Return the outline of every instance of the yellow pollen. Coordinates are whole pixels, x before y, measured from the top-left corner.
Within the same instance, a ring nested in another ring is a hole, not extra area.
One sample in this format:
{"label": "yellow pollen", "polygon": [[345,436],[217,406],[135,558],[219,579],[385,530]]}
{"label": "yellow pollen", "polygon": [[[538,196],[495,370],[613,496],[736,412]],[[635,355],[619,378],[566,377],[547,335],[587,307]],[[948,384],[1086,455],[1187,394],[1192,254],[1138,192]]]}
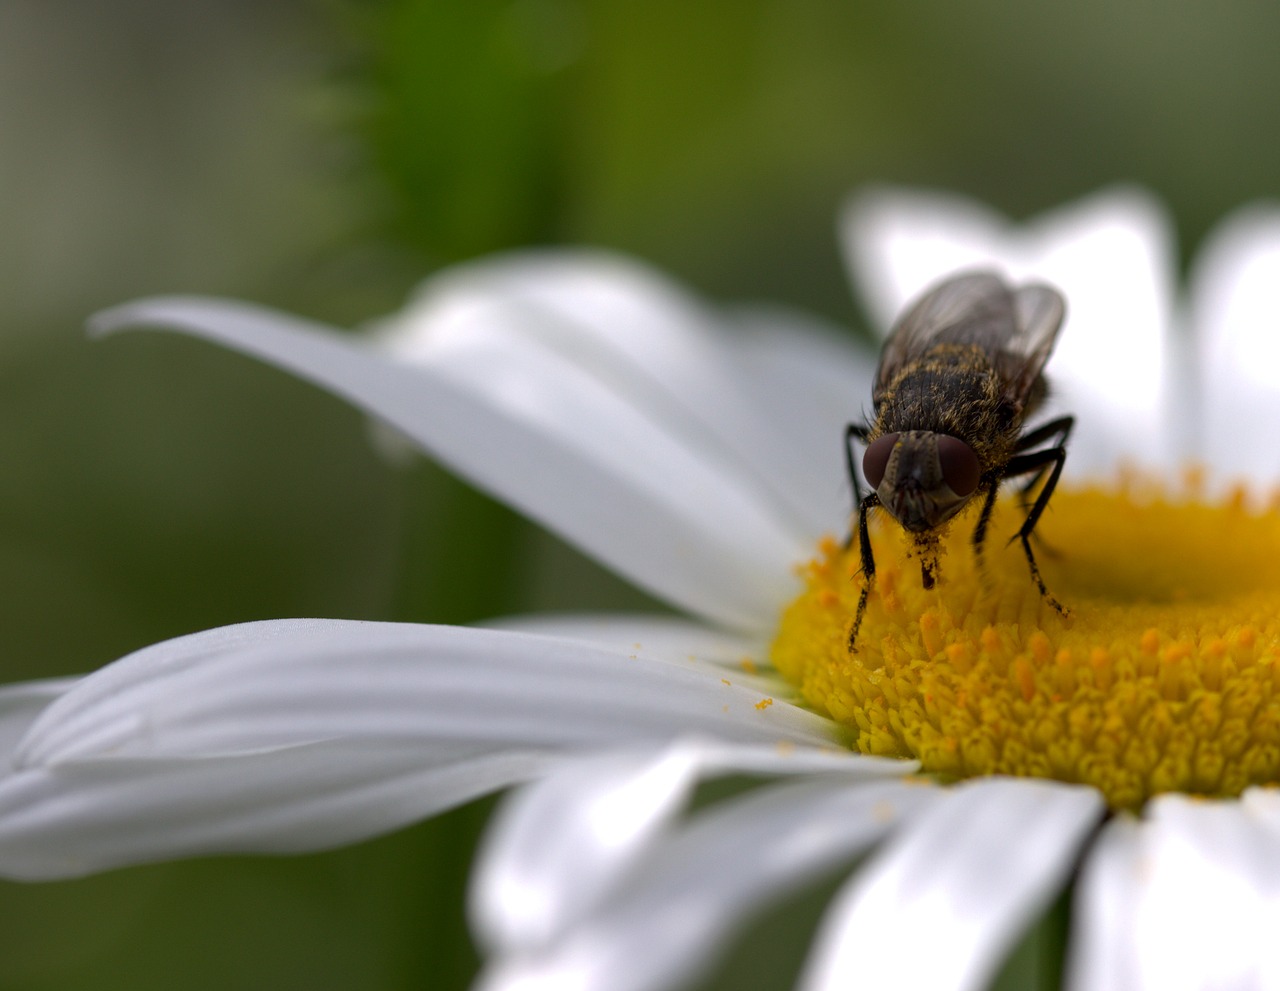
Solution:
{"label": "yellow pollen", "polygon": [[827,539],[803,572],[805,591],[785,610],[772,651],[773,662],[815,708],[846,726],[858,751],[917,758],[926,771],[949,778],[1005,773],[1095,785],[1114,808],[1136,808],[1155,793],[1171,791],[1218,796],[1236,795],[1251,784],[1280,782],[1280,512],[1253,510],[1243,490],[1214,505],[1204,502],[1203,477],[1189,473],[1181,496],[1131,478],[1117,490],[1059,488],[1037,529],[1036,553],[1048,588],[1072,613],[1065,620],[1040,597],[1019,544],[1003,545],[1022,520],[1016,500],[1002,500],[992,520],[982,568],[969,545],[975,516],[966,512],[942,535],[939,584],[926,592],[910,542],[892,520],[876,519],[871,532],[877,572],[854,653],[848,651],[848,636],[862,583],[857,552]]}

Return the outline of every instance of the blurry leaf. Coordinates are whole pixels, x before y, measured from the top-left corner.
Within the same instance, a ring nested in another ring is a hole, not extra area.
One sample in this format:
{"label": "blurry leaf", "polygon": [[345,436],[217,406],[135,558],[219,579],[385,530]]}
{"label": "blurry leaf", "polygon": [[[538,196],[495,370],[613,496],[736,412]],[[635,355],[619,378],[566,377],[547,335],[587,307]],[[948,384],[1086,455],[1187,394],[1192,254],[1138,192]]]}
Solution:
{"label": "blurry leaf", "polygon": [[437,265],[508,246],[553,239],[560,210],[561,70],[573,61],[578,51],[576,6],[557,0],[477,0],[463,4],[439,0],[375,0],[347,8],[348,19],[366,45],[349,78],[365,91],[366,103],[356,127],[367,137],[369,163],[387,197],[381,222],[392,236],[422,253],[430,264]]}

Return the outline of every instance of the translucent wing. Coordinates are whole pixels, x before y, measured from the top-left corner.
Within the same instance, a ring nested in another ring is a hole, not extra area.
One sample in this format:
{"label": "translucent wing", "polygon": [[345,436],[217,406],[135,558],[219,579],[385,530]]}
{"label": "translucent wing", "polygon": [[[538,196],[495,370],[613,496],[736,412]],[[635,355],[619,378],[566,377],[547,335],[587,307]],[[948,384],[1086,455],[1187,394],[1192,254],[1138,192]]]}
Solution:
{"label": "translucent wing", "polygon": [[993,366],[1005,381],[1007,395],[1020,406],[1033,404],[1040,387],[1040,374],[1052,350],[1065,315],[1065,304],[1060,292],[1045,284],[1029,284],[1013,289],[993,272],[981,271],[956,274],[927,291],[900,318],[885,343],[873,391],[873,401],[878,404],[885,390],[903,368],[921,358],[930,348],[940,344],[975,345],[988,355]]}

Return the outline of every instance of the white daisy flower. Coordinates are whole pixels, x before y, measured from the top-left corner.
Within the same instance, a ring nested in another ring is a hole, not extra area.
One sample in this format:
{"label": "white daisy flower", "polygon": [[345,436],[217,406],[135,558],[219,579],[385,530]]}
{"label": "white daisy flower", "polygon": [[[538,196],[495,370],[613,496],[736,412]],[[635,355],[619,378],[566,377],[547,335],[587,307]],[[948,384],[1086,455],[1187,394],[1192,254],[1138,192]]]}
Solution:
{"label": "white daisy flower", "polygon": [[[260,622],[188,636],[139,651],[83,679],[15,686],[0,692],[0,740],[11,769],[0,781],[0,874],[31,879],[73,876],[130,863],[223,851],[295,852],[355,841],[521,781],[490,831],[474,877],[472,923],[488,959],[481,988],[658,989],[686,985],[760,907],[835,871],[849,874],[816,935],[798,986],[981,988],[1029,925],[1077,874],[1066,981],[1070,989],[1271,987],[1280,961],[1267,936],[1279,913],[1280,801],[1268,784],[1280,774],[1280,524],[1238,499],[1208,503],[1194,485],[1173,497],[1155,481],[1125,476],[1105,489],[1079,480],[1125,456],[1168,471],[1186,454],[1186,396],[1201,396],[1205,468],[1267,482],[1276,468],[1257,431],[1280,403],[1266,362],[1268,289],[1280,274],[1280,215],[1254,211],[1224,224],[1193,273],[1196,362],[1174,357],[1169,237],[1158,207],[1122,189],[1019,227],[956,199],[880,190],[851,204],[843,233],[880,328],[913,292],[953,267],[979,261],[1060,284],[1073,311],[1049,370],[1061,402],[1081,417],[1067,463],[1078,482],[1061,488],[1042,527],[1061,557],[1043,565],[1076,617],[1069,625],[1039,599],[1019,552],[992,553],[984,586],[961,531],[949,541],[941,586],[923,592],[892,526],[874,533],[880,568],[856,656],[845,645],[858,582],[839,543],[851,508],[843,474],[842,427],[864,413],[875,360],[797,315],[715,312],[634,262],[593,252],[537,252],[478,262],[433,278],[407,310],[363,339],[243,304],[191,298],[149,299],[100,315],[99,331],[149,325],[205,337],[281,366],[342,396],[690,617],[517,617],[483,629],[315,620]],[[759,776],[757,788],[708,805],[690,804],[696,785],[712,776]]]}

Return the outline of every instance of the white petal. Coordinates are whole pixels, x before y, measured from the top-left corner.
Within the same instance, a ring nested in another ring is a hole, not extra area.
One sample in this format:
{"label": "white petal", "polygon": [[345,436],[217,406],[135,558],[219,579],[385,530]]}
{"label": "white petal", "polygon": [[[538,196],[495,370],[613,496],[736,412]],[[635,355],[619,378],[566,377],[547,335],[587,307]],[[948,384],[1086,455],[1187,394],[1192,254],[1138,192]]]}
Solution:
{"label": "white petal", "polygon": [[783,441],[767,458],[805,496],[809,531],[814,539],[824,534],[846,535],[854,502],[846,471],[844,432],[847,423],[868,421],[871,415],[870,396],[877,360],[871,348],[857,348],[848,337],[811,317],[778,308],[755,307],[735,314],[745,330],[737,359],[752,379],[754,401],[761,413],[777,428],[774,437]]}
{"label": "white petal", "polygon": [[947,799],[913,822],[884,846],[837,898],[822,926],[801,987],[808,989],[842,989],[856,986],[926,988],[938,991],[984,987],[1015,940],[1062,885],[1087,834],[1104,812],[1100,795],[1091,789],[1028,779],[978,779],[950,790]]}
{"label": "white petal", "polygon": [[1276,331],[1280,277],[1280,206],[1255,204],[1244,208],[1227,218],[1211,233],[1198,254],[1190,278],[1191,301],[1201,390],[1186,405],[1204,411],[1199,423],[1185,423],[1183,428],[1195,433],[1195,454],[1225,479],[1242,478],[1273,486],[1280,478],[1280,453],[1273,442],[1274,425],[1280,421],[1280,335]]}
{"label": "white petal", "polygon": [[[1150,802],[1147,822],[1112,826],[1097,862],[1089,861],[1081,881],[1076,947],[1072,951],[1072,986],[1078,989],[1176,991],[1210,988],[1272,988],[1280,986],[1280,956],[1274,937],[1280,923],[1280,838],[1249,804],[1238,801],[1200,801],[1172,794]],[[1103,931],[1103,922],[1116,928]]]}
{"label": "white petal", "polygon": [[626,654],[647,657],[676,663],[706,661],[722,666],[735,666],[747,659],[762,666],[767,664],[766,645],[762,640],[712,628],[680,617],[644,614],[613,614],[591,613],[576,614],[536,613],[495,618],[480,624],[487,628],[515,630],[595,643]]}
{"label": "white petal", "polygon": [[179,759],[103,759],[65,762],[52,767],[23,770],[0,780],[0,876],[30,880],[75,877],[120,866],[207,854],[235,852],[290,853],[323,849],[354,842],[409,824],[471,799],[538,774],[555,759],[552,755],[478,746],[438,746],[429,750],[407,742],[342,741],[307,745],[230,757]]}
{"label": "white petal", "polygon": [[1068,301],[1066,322],[1048,367],[1052,411],[1076,413],[1077,422],[1066,470],[1076,476],[1110,470],[1119,458],[1164,468],[1177,462],[1170,421],[1177,403],[1185,403],[1184,383],[1170,383],[1175,245],[1171,226],[1159,204],[1140,190],[1120,188],[1099,193],[1019,226],[969,200],[938,193],[874,190],[852,200],[843,219],[844,240],[854,279],[880,330],[886,330],[908,301],[929,284],[961,267],[994,266],[1016,281],[1046,280],[1064,291]]}
{"label": "white petal", "polygon": [[135,325],[166,327],[213,340],[270,362],[321,385],[404,432],[460,474],[575,543],[613,569],[684,609],[745,629],[763,629],[773,624],[778,606],[795,592],[791,564],[808,554],[801,535],[788,529],[743,477],[646,418],[600,383],[552,352],[526,348],[516,369],[485,343],[482,334],[475,347],[446,368],[404,365],[359,342],[314,324],[244,304],[191,298],[161,298],[128,305],[97,315],[92,326],[98,333]]}
{"label": "white petal", "polygon": [[[692,449],[700,459],[721,463],[727,475],[790,518],[803,511],[805,494],[770,456],[787,449],[787,440],[762,412],[733,360],[740,344],[725,319],[654,270],[625,257],[601,251],[543,249],[498,255],[449,269],[427,281],[404,311],[374,326],[378,337],[396,356],[463,376],[476,390],[502,393],[511,379],[526,384],[532,367],[541,375],[564,375],[563,383],[546,379],[544,390],[580,389],[588,379]],[[597,432],[603,444],[617,451],[620,439],[594,418],[575,424],[580,430]]]}
{"label": "white petal", "polygon": [[147,648],[89,675],[44,711],[15,755],[20,768],[102,757],[227,756],[333,740],[416,741],[423,747],[439,742],[510,746],[515,749],[574,748],[636,740],[662,740],[695,731],[741,741],[827,744],[834,731],[828,721],[783,702],[758,709],[759,693],[723,682],[718,671],[636,659],[587,644],[528,634],[465,628],[324,620],[283,620],[244,624],[182,638]]}
{"label": "white petal", "polygon": [[621,752],[565,764],[554,775],[512,797],[491,829],[474,881],[472,904],[473,928],[492,950],[507,953],[537,950],[588,918],[686,804],[699,780],[729,773],[764,775],[837,775],[844,779],[900,777],[915,770],[914,762],[859,757],[842,751],[733,745],[685,739],[660,752]]}
{"label": "white petal", "polygon": [[76,684],[78,678],[59,678],[27,682],[0,687],[0,775],[8,764],[18,744],[33,722],[48,705]]}
{"label": "white petal", "polygon": [[1253,787],[1246,790],[1242,796],[1241,800],[1249,814],[1261,825],[1274,831],[1280,836],[1280,790],[1274,787]]}
{"label": "white petal", "polygon": [[487,991],[642,991],[686,985],[714,961],[727,938],[756,910],[841,866],[897,825],[932,804],[940,791],[921,782],[884,781],[845,785],[838,778],[777,785],[713,807],[655,846],[618,888],[618,896],[544,953],[508,957],[484,973],[479,986]]}
{"label": "white petal", "polygon": [[1026,250],[1020,232],[1004,217],[976,201],[947,193],[891,187],[869,187],[849,199],[840,218],[840,233],[851,280],[872,321],[872,329],[884,336],[910,300],[918,296],[927,286],[960,269],[1022,261]]}
{"label": "white petal", "polygon": [[592,643],[631,657],[649,659],[695,667],[711,665],[719,669],[718,676],[776,697],[790,698],[796,694],[794,687],[782,681],[773,671],[766,644],[759,640],[715,629],[677,617],[629,614],[544,614],[501,617],[479,624],[487,628],[514,630]]}
{"label": "white petal", "polygon": [[725,684],[716,668],[705,673],[662,661],[637,659],[587,644],[530,634],[399,624],[304,620],[253,623],[206,632],[144,649],[76,682],[39,714],[14,753],[12,774],[0,780],[0,874],[19,877],[69,876],[127,863],[216,851],[317,849],[385,831],[539,772],[556,752],[638,741],[661,742],[699,730],[731,741],[826,743],[834,732],[828,722],[782,701],[760,711],[758,691]]}
{"label": "white petal", "polygon": [[1139,848],[1140,824],[1127,814],[1108,821],[1088,852],[1073,896],[1072,925],[1064,986],[1073,991],[1140,991],[1134,929],[1143,869]]}

